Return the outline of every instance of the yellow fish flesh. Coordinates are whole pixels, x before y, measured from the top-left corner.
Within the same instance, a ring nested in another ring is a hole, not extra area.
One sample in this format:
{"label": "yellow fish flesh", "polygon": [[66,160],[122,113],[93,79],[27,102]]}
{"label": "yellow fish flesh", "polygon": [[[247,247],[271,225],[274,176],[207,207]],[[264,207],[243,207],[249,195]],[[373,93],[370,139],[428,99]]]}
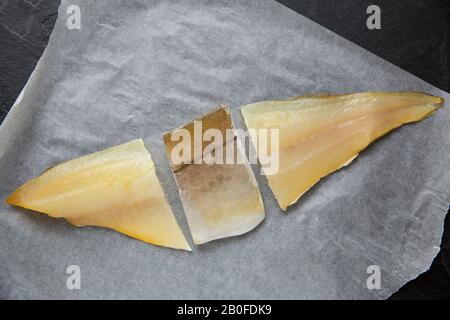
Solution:
{"label": "yellow fish flesh", "polygon": [[10,195],[7,199],[7,203],[47,214],[55,218],[64,218],[76,226],[97,226],[110,228],[134,238],[153,244],[178,249],[191,250],[177,222],[167,201],[155,171],[154,163],[142,140],[134,140],[127,143],[69,161],[51,168],[38,177],[27,182]]}
{"label": "yellow fish flesh", "polygon": [[[369,92],[341,95],[319,95],[295,97],[287,100],[267,101],[246,105],[240,109],[248,129],[257,131],[257,129],[278,130],[279,140],[278,146],[271,151],[278,152],[278,169],[275,174],[267,175],[268,182],[280,206],[285,211],[289,205],[294,204],[302,195],[322,178],[348,164],[364,149],[372,142],[395,128],[407,123],[419,121],[432,114],[443,105],[443,99],[422,93],[412,92]],[[252,140],[261,162],[261,155],[258,146],[257,135],[253,135]],[[260,163],[263,167],[271,163]]]}

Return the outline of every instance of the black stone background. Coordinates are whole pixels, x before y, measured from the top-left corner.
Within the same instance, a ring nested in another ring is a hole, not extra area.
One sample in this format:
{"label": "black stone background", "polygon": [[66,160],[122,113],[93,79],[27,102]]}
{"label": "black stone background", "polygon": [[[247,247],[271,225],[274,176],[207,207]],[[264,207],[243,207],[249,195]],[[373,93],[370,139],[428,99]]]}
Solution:
{"label": "black stone background", "polygon": [[[280,2],[314,21],[376,54],[411,73],[450,93],[449,46],[449,33],[450,13],[448,0],[302,0],[278,0]],[[58,0],[0,0],[0,124],[27,81],[47,43],[57,16]],[[408,283],[390,298],[393,299],[450,299],[450,215],[447,215],[441,251],[435,259],[430,269],[416,279]],[[381,30],[368,30],[366,26],[366,9],[371,4],[377,4],[381,9]]]}

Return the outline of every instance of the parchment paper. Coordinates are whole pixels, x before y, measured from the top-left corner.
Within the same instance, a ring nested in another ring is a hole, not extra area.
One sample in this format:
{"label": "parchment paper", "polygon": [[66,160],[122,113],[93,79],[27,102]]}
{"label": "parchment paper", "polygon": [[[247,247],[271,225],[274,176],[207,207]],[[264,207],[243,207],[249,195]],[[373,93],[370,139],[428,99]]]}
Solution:
{"label": "parchment paper", "polygon": [[[18,102],[0,128],[0,298],[204,298],[335,298],[368,299],[387,298],[401,286],[428,269],[440,246],[444,219],[450,199],[449,152],[450,148],[448,103],[431,118],[399,129],[372,145],[350,166],[324,179],[286,213],[281,212],[258,168],[254,168],[264,200],[267,216],[264,223],[247,235],[212,242],[196,248],[190,253],[152,246],[107,229],[95,228],[74,228],[64,221],[6,205],[2,200],[19,185],[57,163],[133,139],[143,137],[157,165],[159,175],[178,220],[191,243],[186,221],[160,135],[199,116],[222,103],[230,104],[237,127],[244,128],[238,106],[262,100],[284,98],[305,93],[325,92],[338,93],[373,90],[416,90],[438,95],[449,101],[449,95],[412,76],[273,1],[91,1],[63,0],[59,10],[59,17],[47,48]],[[69,30],[66,26],[68,5],[78,5],[81,10],[81,30]],[[77,264],[81,270],[81,290],[68,290],[66,267]],[[369,265],[378,265],[381,271],[381,289],[368,290],[366,282]]]}

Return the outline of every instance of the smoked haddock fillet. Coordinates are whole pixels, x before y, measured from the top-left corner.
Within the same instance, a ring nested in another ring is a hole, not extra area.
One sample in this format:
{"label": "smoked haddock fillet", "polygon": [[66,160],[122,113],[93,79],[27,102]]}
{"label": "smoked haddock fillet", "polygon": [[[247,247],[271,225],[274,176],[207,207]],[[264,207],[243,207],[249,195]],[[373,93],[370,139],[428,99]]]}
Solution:
{"label": "smoked haddock fillet", "polygon": [[38,177],[27,182],[8,197],[7,203],[47,214],[55,218],[65,218],[72,224],[76,226],[97,226],[110,228],[134,238],[153,244],[178,249],[190,250],[190,249],[166,199],[162,188],[156,175],[154,163],[142,140],[134,140],[127,143],[69,161],[51,168]]}
{"label": "smoked haddock fillet", "polygon": [[[172,131],[163,136],[172,171],[176,181],[193,239],[195,244],[200,244],[217,239],[243,234],[255,228],[265,217],[263,204],[255,177],[245,157],[239,148],[230,112],[223,106],[198,119]],[[176,161],[178,154],[184,154],[187,158]],[[214,156],[214,161],[206,159]],[[208,133],[214,134],[208,137]]]}
{"label": "smoked haddock fillet", "polygon": [[[419,121],[432,114],[443,105],[443,99],[422,93],[412,92],[369,92],[341,95],[320,95],[295,97],[287,100],[267,101],[246,105],[240,109],[248,129],[278,129],[279,141],[277,148],[268,147],[278,151],[279,160],[278,172],[267,176],[268,182],[280,206],[284,210],[299,199],[304,193],[322,178],[348,164],[364,149],[372,142],[395,128],[407,123]],[[252,140],[261,162],[257,135],[253,135]],[[270,164],[260,163],[263,167]]]}

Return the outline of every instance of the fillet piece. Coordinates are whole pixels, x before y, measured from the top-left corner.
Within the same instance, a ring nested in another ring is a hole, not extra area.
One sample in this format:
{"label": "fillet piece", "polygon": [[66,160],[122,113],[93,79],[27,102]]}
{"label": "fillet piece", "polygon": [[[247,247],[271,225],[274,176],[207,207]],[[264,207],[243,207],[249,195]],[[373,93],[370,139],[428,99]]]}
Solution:
{"label": "fillet piece", "polygon": [[[255,178],[244,154],[240,151],[230,113],[225,107],[221,107],[193,122],[167,133],[163,137],[170,163],[179,191],[193,239],[195,244],[200,244],[217,239],[243,234],[255,228],[265,217],[263,204]],[[177,157],[181,154],[186,156],[178,162]],[[210,157],[215,157],[213,162]]]}
{"label": "fillet piece", "polygon": [[[421,120],[430,115],[443,105],[443,99],[425,94],[413,92],[368,92],[333,96],[323,95],[296,97],[286,100],[260,102],[243,106],[241,111],[248,129],[279,129],[279,169],[274,175],[267,175],[268,182],[280,206],[284,210],[299,199],[303,194],[323,177],[350,163],[365,148],[372,142],[390,131],[404,124]],[[262,155],[258,147],[258,138],[255,133],[251,139],[261,161]],[[263,168],[270,165],[270,163],[261,163]]]}
{"label": "fillet piece", "polygon": [[142,140],[133,141],[63,163],[51,168],[40,176],[25,183],[7,198],[7,203],[47,214],[55,218],[65,218],[72,224],[76,226],[97,226],[110,228],[142,241],[157,245],[191,251],[166,199],[162,188],[156,175],[154,163]]}

